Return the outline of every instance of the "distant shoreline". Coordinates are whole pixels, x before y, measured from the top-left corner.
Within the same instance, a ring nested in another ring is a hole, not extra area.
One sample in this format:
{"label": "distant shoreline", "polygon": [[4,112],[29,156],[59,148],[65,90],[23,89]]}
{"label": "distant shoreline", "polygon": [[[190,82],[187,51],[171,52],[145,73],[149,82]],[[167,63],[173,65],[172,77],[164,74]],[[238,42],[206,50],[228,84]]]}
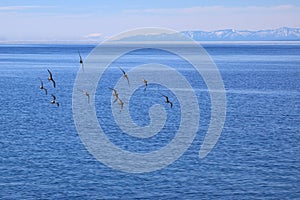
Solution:
{"label": "distant shoreline", "polygon": [[[102,43],[104,41],[0,41],[0,45],[97,45]],[[232,41],[221,41],[217,40],[219,41],[194,41],[200,44],[300,44],[300,40],[261,40],[253,41],[255,40],[244,41],[240,40]],[[170,41],[171,44],[183,44],[183,43],[175,41]],[[120,42],[123,44],[135,44],[132,42]]]}

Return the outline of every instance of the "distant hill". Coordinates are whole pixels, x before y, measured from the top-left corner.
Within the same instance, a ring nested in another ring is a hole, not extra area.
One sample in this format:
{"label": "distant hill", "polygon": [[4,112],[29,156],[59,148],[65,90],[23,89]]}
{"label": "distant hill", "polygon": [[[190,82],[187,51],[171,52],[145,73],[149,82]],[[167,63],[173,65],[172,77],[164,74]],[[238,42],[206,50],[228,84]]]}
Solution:
{"label": "distant hill", "polygon": [[[199,30],[191,31],[182,31],[181,33],[185,36],[191,38],[196,41],[300,41],[300,28],[294,28],[282,27],[282,28],[266,30],[251,31],[245,30],[240,30],[228,29],[212,31],[203,31]],[[178,34],[160,33],[162,34],[157,34],[137,35],[124,38],[120,39],[123,41],[179,41],[184,40],[184,37],[178,37]]]}

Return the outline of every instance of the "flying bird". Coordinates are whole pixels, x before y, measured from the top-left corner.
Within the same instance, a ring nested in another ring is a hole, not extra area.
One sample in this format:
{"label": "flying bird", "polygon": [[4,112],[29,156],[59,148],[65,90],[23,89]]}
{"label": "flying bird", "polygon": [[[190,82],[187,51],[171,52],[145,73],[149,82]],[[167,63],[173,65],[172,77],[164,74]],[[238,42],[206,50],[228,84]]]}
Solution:
{"label": "flying bird", "polygon": [[164,95],[161,96],[164,96],[166,100],[164,101],[167,103],[169,103],[171,108],[172,108],[173,104],[171,101],[170,102],[168,96]]}
{"label": "flying bird", "polygon": [[44,87],[43,82],[41,78],[39,78],[41,83],[40,85],[40,89],[45,91],[46,96],[47,94],[47,89]]}
{"label": "flying bird", "polygon": [[144,84],[145,86],[144,90],[145,92],[148,84],[148,81],[145,79],[143,79]]}
{"label": "flying bird", "polygon": [[90,104],[90,94],[86,91],[79,89],[79,91],[83,92],[84,95],[88,97],[88,104]]}
{"label": "flying bird", "polygon": [[50,101],[50,104],[56,104],[57,106],[58,107],[59,107],[59,103],[57,102],[56,101],[56,96],[53,94],[50,95],[54,98]]}
{"label": "flying bird", "polygon": [[52,81],[54,89],[56,86],[56,84],[53,78],[51,71],[48,69],[47,69],[49,74],[48,81]]}
{"label": "flying bird", "polygon": [[118,94],[116,89],[112,88],[109,87],[110,91],[111,89],[113,93],[113,95],[115,98],[116,99],[112,102],[114,103],[119,99]]}
{"label": "flying bird", "polygon": [[130,86],[128,75],[126,73],[123,69],[119,67],[123,74],[123,77],[127,79],[128,85]]}
{"label": "flying bird", "polygon": [[80,60],[81,61],[79,61],[82,67],[82,71],[84,72],[84,65],[83,60],[79,51],[78,52],[79,56]]}

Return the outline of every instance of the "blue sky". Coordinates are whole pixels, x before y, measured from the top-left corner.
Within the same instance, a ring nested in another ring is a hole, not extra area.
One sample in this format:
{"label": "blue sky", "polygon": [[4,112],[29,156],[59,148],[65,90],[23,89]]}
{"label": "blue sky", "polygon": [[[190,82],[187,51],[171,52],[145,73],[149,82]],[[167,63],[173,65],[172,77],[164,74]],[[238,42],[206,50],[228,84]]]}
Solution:
{"label": "blue sky", "polygon": [[174,29],[179,31],[186,30],[213,30],[229,28],[254,30],[263,29],[271,29],[285,26],[292,27],[300,27],[300,0],[254,0],[250,1],[242,0],[147,0],[123,0],[105,1],[87,0],[83,1],[59,0],[44,1],[30,0],[25,1],[15,0],[1,0],[0,5],[0,24],[1,28],[0,37],[0,41],[25,40],[46,40],[50,41],[57,40],[100,40],[127,30],[140,27],[161,27]]}

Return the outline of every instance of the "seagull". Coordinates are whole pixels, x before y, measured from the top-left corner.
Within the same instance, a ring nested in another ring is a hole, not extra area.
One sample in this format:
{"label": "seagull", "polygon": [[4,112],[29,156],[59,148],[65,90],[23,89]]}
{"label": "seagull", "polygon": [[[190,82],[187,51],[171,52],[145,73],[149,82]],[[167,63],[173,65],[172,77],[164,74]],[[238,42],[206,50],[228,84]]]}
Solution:
{"label": "seagull", "polygon": [[118,95],[117,90],[113,88],[108,88],[113,91],[113,95],[115,98],[116,99],[112,102],[114,103],[119,99]]}
{"label": "seagull", "polygon": [[79,56],[80,60],[81,61],[79,61],[82,67],[82,71],[84,72],[84,66],[82,58],[79,51],[78,52]]}
{"label": "seagull", "polygon": [[122,110],[124,105],[123,101],[119,98],[117,99],[118,101],[119,106],[120,104],[120,113]]}
{"label": "seagull", "polygon": [[40,88],[42,90],[44,90],[46,95],[47,95],[47,89],[44,87],[43,82],[41,78],[39,78],[41,83]]}
{"label": "seagull", "polygon": [[48,69],[47,69],[49,74],[48,81],[52,81],[53,82],[53,86],[55,89],[56,85],[56,84],[52,76],[52,74],[50,70]]}
{"label": "seagull", "polygon": [[119,67],[123,74],[123,77],[127,79],[128,84],[130,87],[129,79],[126,73],[123,69]]}
{"label": "seagull", "polygon": [[50,101],[50,104],[56,104],[57,106],[58,107],[59,107],[59,103],[57,102],[56,101],[56,96],[53,94],[50,95],[54,98]]}
{"label": "seagull", "polygon": [[143,81],[145,85],[144,91],[146,91],[147,85],[148,85],[148,81],[145,79],[143,79]]}
{"label": "seagull", "polygon": [[90,94],[86,91],[79,89],[79,91],[83,92],[84,95],[88,97],[88,104],[90,104]]}
{"label": "seagull", "polygon": [[173,103],[171,101],[170,102],[168,96],[164,95],[161,95],[165,97],[166,101],[165,102],[170,104],[171,109],[173,105]]}

